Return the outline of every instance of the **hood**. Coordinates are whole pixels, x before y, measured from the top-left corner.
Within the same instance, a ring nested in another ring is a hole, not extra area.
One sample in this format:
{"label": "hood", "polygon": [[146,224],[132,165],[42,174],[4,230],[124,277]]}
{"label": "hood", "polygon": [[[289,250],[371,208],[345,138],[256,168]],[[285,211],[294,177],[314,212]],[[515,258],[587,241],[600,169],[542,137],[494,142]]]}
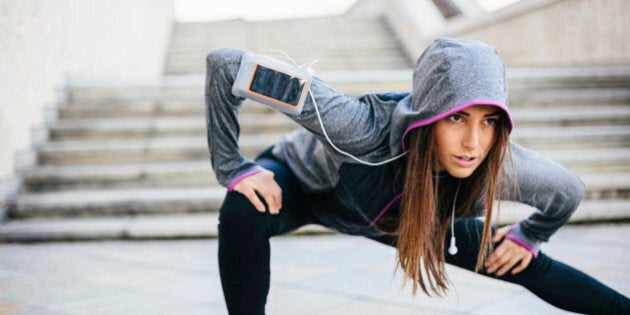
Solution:
{"label": "hood", "polygon": [[504,65],[494,48],[482,42],[447,38],[439,38],[434,41],[423,53],[418,59],[413,72],[413,89],[411,97],[401,101],[394,113],[392,130],[390,142],[392,152],[406,151],[405,138],[411,129],[431,124],[454,113],[475,105],[494,105],[503,110],[508,118],[510,131],[513,125],[512,119],[507,106],[508,102],[508,92]]}

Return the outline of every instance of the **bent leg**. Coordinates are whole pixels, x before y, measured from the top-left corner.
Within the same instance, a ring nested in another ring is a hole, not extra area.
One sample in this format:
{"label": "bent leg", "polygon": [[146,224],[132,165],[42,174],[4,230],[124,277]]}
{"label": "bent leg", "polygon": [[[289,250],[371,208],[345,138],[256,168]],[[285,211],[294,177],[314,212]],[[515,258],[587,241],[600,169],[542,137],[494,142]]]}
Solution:
{"label": "bent leg", "polygon": [[230,314],[263,314],[270,285],[270,251],[269,238],[276,235],[284,234],[301,226],[315,221],[303,201],[304,195],[295,177],[285,165],[269,157],[262,157],[257,160],[258,164],[274,173],[274,178],[282,189],[282,208],[278,215],[271,215],[267,212],[263,213],[256,210],[246,197],[239,193],[234,191],[228,193],[220,210],[219,225],[219,247],[218,252],[220,273],[225,300]]}
{"label": "bent leg", "polygon": [[[597,280],[572,267],[550,258],[541,252],[536,259],[532,260],[526,269],[515,275],[507,274],[499,277],[493,274],[488,274],[481,270],[480,274],[497,279],[521,285],[545,301],[559,308],[570,311],[589,314],[630,314],[630,300]],[[484,222],[474,219],[460,220],[455,225],[455,234],[457,238],[457,244],[459,251],[455,257],[445,252],[447,263],[473,271],[475,266]],[[450,230],[445,239],[450,241]],[[448,248],[448,243],[444,248]]]}

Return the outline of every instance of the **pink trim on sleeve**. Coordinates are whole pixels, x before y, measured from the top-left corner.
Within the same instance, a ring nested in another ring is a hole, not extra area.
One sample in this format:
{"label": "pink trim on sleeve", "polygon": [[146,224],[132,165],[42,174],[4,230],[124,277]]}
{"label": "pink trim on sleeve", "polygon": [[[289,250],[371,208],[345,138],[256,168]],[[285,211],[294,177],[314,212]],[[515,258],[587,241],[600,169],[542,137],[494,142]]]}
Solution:
{"label": "pink trim on sleeve", "polygon": [[255,170],[248,172],[245,173],[241,175],[236,178],[230,183],[228,187],[228,191],[232,191],[235,185],[236,185],[241,181],[247,177],[253,175],[262,171],[261,169],[255,169]]}
{"label": "pink trim on sleeve", "polygon": [[[508,233],[518,226],[518,223],[515,223],[511,225],[508,231]],[[486,199],[486,203],[487,205],[487,201]]]}
{"label": "pink trim on sleeve", "polygon": [[532,253],[533,257],[536,258],[537,258],[538,254],[539,253],[535,250],[533,248],[523,241],[514,236],[510,235],[507,235],[506,238],[518,244],[526,249]]}

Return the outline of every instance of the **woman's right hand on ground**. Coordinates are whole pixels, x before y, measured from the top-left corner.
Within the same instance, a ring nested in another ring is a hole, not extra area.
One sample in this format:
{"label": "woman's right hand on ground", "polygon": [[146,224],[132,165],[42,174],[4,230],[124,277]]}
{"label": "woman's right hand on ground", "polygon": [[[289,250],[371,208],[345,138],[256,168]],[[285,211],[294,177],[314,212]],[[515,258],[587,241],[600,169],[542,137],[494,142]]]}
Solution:
{"label": "woman's right hand on ground", "polygon": [[233,189],[247,197],[257,210],[261,212],[265,212],[265,202],[268,207],[270,214],[278,214],[282,205],[282,190],[274,179],[274,174],[266,169],[262,171],[245,178],[236,184]]}

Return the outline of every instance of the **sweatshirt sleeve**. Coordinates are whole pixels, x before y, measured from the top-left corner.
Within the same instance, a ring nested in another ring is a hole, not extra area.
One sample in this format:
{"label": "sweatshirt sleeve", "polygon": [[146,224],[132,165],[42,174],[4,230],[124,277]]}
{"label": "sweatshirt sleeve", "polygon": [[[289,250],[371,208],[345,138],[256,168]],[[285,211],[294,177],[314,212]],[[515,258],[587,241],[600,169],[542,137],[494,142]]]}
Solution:
{"label": "sweatshirt sleeve", "polygon": [[[532,206],[538,210],[528,218],[514,225],[508,234],[508,238],[514,239],[534,253],[538,252],[541,243],[547,241],[560,227],[566,223],[577,208],[584,192],[584,184],[578,176],[563,166],[535,152],[512,143],[511,147],[513,158],[513,173],[508,161],[507,167],[510,180],[505,185],[508,191],[508,199],[516,201]],[[516,178],[516,189],[514,189],[514,174]]]}
{"label": "sweatshirt sleeve", "polygon": [[[395,106],[398,99],[381,100],[376,94],[367,94],[359,98],[354,98],[338,92],[322,80],[316,77],[312,82],[310,91],[300,115],[289,115],[287,116],[317,136],[325,146],[330,147],[321,125],[333,144],[340,149],[356,156],[367,158],[381,158],[388,155],[388,141],[390,124],[391,108],[388,106]],[[319,111],[321,122],[317,116],[317,110]]]}
{"label": "sweatshirt sleeve", "polygon": [[[398,99],[378,100],[378,97],[357,99],[338,92],[316,76],[312,81],[310,90],[300,115],[284,114],[317,136],[326,148],[330,146],[324,134],[324,128],[331,141],[338,148],[356,156],[368,159],[387,156],[389,133],[383,131],[389,130],[391,110],[388,106],[396,104]],[[238,120],[238,112],[243,100],[232,94],[232,88],[239,69],[244,50],[228,48],[223,48],[212,52],[207,57],[207,70],[205,90],[207,134],[211,163],[220,184],[230,189],[243,178],[259,172],[262,168],[242,155],[238,147],[238,141],[240,130]],[[317,109],[321,118],[321,125],[317,113]],[[265,106],[260,103],[252,106]]]}
{"label": "sweatshirt sleeve", "polygon": [[240,181],[246,177],[262,171],[262,168],[252,161],[244,157],[238,148],[238,140],[240,133],[240,129],[238,121],[238,112],[243,100],[235,96],[231,92],[232,85],[239,68],[243,50],[224,48],[208,53],[206,60],[207,70],[205,88],[205,96],[207,139],[211,164],[219,183],[230,190]]}

